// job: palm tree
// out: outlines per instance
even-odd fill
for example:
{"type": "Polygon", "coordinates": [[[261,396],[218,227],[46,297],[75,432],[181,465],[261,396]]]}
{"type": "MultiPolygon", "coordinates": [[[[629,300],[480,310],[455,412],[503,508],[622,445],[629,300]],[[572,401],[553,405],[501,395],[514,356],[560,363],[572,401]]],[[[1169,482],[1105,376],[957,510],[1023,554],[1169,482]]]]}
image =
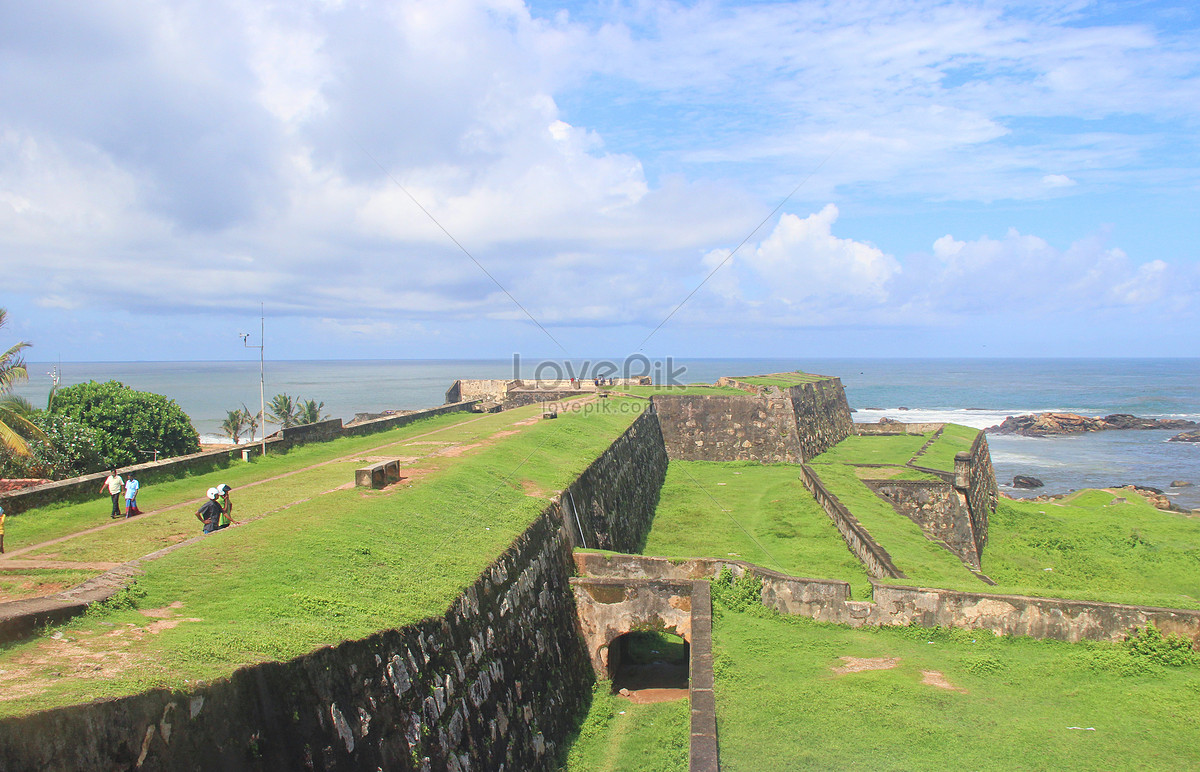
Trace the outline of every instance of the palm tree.
{"type": "Polygon", "coordinates": [[[241,411],[246,427],[250,434],[249,440],[252,444],[255,440],[257,430],[260,424],[261,413],[256,412],[252,413],[244,403],[243,404],[241,411]]]}
{"type": "Polygon", "coordinates": [[[223,433],[231,439],[235,445],[239,442],[241,432],[244,430],[246,423],[246,416],[241,409],[236,409],[231,411],[227,411],[227,418],[223,420],[220,427],[223,433]]]}
{"type": "Polygon", "coordinates": [[[281,393],[274,396],[266,408],[273,419],[284,429],[297,425],[297,409],[292,396],[281,393]]]}
{"type": "Polygon", "coordinates": [[[310,399],[301,403],[296,414],[296,420],[298,424],[309,424],[328,419],[328,415],[322,416],[321,411],[324,406],[324,402],[317,403],[314,399],[310,399]]]}
{"type": "MultiPolygon", "coordinates": [[[[28,456],[30,452],[28,444],[22,434],[39,438],[45,436],[27,417],[31,409],[27,401],[10,394],[13,385],[27,379],[27,372],[24,361],[20,354],[22,350],[33,345],[27,342],[18,342],[0,355],[0,446],[17,456],[28,456]]],[[[0,329],[7,322],[7,310],[0,307],[0,329]]]]}

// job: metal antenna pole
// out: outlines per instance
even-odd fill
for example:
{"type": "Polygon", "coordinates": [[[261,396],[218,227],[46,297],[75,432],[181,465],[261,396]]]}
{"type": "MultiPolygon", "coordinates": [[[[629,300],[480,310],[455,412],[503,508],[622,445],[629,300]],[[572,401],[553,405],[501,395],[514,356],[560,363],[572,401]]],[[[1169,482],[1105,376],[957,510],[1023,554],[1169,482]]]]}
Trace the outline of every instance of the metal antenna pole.
{"type": "Polygon", "coordinates": [[[257,349],[260,351],[260,428],[262,432],[261,443],[261,455],[266,456],[266,442],[265,386],[265,304],[260,304],[261,313],[260,320],[260,345],[255,346],[248,343],[249,333],[240,333],[245,348],[257,349]]]}

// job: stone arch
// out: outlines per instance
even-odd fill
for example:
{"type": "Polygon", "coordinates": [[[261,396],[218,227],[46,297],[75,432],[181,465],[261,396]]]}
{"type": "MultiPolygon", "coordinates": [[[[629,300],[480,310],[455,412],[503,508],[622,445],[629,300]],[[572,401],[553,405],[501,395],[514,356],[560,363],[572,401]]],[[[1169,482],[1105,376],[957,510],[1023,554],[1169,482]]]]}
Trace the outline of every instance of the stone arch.
{"type": "Polygon", "coordinates": [[[572,578],[580,630],[597,677],[610,678],[617,662],[611,662],[612,644],[627,633],[645,631],[661,631],[677,635],[690,645],[692,641],[691,582],[633,579],[572,578]]]}

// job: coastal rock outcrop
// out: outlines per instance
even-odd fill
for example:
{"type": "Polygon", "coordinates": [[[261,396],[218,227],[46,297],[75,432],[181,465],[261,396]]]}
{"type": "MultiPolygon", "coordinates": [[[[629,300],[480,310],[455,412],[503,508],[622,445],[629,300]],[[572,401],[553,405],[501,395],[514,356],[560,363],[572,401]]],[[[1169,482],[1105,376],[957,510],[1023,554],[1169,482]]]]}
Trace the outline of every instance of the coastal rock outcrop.
{"type": "MultiPolygon", "coordinates": [[[[1144,418],[1128,414],[1112,414],[1102,417],[1090,417],[1072,413],[1044,412],[1042,413],[1007,417],[1001,424],[986,428],[986,432],[996,434],[1014,434],[1026,436],[1048,436],[1073,434],[1109,430],[1120,430],[1183,429],[1198,426],[1195,422],[1179,419],[1160,419],[1144,418]]],[[[1171,439],[1181,441],[1200,441],[1200,431],[1185,433],[1171,439]],[[1185,435],[1197,435],[1195,440],[1182,439],[1185,435]]]]}
{"type": "Polygon", "coordinates": [[[1200,442],[1200,430],[1191,431],[1183,432],[1168,439],[1168,441],[1175,442],[1200,442]]]}
{"type": "Polygon", "coordinates": [[[1034,489],[1043,487],[1044,483],[1038,478],[1026,475],[1015,475],[1012,484],[1014,488],[1027,489],[1034,489]]]}

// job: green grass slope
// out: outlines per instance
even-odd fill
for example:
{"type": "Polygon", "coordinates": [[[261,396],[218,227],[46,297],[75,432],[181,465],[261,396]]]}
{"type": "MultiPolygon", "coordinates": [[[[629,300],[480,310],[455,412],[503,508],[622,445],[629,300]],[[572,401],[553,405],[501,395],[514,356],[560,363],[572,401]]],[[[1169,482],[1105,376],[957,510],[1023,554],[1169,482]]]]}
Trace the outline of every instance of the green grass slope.
{"type": "Polygon", "coordinates": [[[1195,768],[1200,737],[1200,714],[1193,708],[1200,697],[1200,666],[1167,667],[1130,654],[1120,644],[1075,644],[1019,638],[998,638],[982,632],[913,628],[851,628],[777,615],[760,606],[744,613],[718,609],[714,624],[714,667],[721,770],[767,772],[807,769],[870,770],[1086,770],[1109,769],[1170,770],[1195,768]],[[833,669],[847,664],[841,658],[895,658],[894,668],[837,674],[833,669]]]}
{"type": "Polygon", "coordinates": [[[729,462],[671,461],[644,554],[658,556],[736,558],[796,576],[839,579],[850,582],[855,598],[869,598],[869,582],[861,563],[850,553],[835,526],[800,482],[798,466],[787,464],[762,465],[756,462],[729,462]]]}

